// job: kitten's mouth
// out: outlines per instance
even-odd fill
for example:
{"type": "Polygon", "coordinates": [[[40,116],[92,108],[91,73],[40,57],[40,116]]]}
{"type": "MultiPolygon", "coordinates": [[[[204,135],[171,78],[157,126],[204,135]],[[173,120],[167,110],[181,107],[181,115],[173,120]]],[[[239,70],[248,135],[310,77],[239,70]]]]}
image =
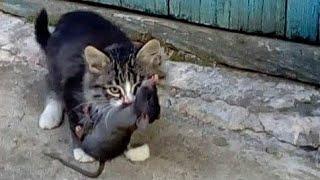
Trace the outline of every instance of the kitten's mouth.
{"type": "Polygon", "coordinates": [[[134,103],[132,102],[123,102],[122,104],[122,108],[125,108],[131,105],[132,104],[134,103]]]}

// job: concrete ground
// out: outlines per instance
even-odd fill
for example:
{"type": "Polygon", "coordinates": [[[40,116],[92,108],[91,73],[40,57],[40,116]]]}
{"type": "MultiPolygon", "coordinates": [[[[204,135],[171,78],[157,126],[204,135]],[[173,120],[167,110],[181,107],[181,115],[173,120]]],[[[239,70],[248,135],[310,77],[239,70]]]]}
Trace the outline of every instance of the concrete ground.
{"type": "MultiPolygon", "coordinates": [[[[300,136],[301,127],[307,127],[298,120],[302,119],[310,123],[316,123],[319,119],[319,110],[318,105],[319,91],[314,87],[286,80],[220,67],[206,68],[186,63],[178,63],[168,62],[168,77],[167,85],[160,91],[162,108],[162,119],[150,126],[146,132],[134,134],[133,143],[149,143],[151,150],[151,157],[144,162],[134,163],[128,161],[122,156],[108,162],[100,179],[236,179],[320,179],[320,170],[317,163],[317,148],[313,147],[308,137],[303,143],[300,136]],[[310,96],[311,107],[302,106],[308,110],[301,112],[296,109],[295,103],[308,101],[310,96]],[[306,145],[304,149],[297,147],[298,143],[306,145]],[[271,93],[269,100],[262,100],[271,93]],[[292,98],[301,100],[291,103],[292,98]],[[291,127],[295,127],[293,132],[289,131],[291,127]],[[281,122],[282,118],[290,123],[281,122]],[[296,122],[303,125],[297,127],[296,122]],[[283,129],[276,128],[281,125],[283,129]],[[246,97],[240,98],[240,94],[246,97]]],[[[70,140],[66,121],[56,130],[45,131],[38,128],[38,119],[43,107],[44,78],[46,71],[42,62],[43,56],[34,40],[32,24],[26,23],[23,19],[0,13],[0,148],[0,179],[86,179],[86,178],[43,155],[40,151],[47,150],[58,152],[67,158],[72,156],[70,146],[70,140]]],[[[84,164],[85,168],[94,169],[96,164],[84,164]]]]}

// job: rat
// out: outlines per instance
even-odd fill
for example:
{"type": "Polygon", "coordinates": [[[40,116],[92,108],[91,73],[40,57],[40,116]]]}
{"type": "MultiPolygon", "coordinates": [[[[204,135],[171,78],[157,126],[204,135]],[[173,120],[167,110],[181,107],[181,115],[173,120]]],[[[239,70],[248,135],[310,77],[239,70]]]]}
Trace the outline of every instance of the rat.
{"type": "Polygon", "coordinates": [[[91,115],[91,118],[85,117],[87,119],[80,121],[83,124],[75,126],[72,132],[72,139],[88,154],[99,161],[99,166],[96,172],[89,172],[63,159],[58,155],[54,153],[44,153],[45,155],[57,160],[68,167],[88,177],[95,178],[101,174],[104,168],[106,161],[114,158],[122,154],[126,150],[133,132],[137,129],[144,130],[150,122],[152,122],[159,117],[160,108],[158,100],[156,84],[158,81],[158,76],[152,76],[150,79],[143,81],[137,92],[135,100],[132,104],[114,109],[105,113],[96,112],[95,110],[101,109],[100,105],[96,105],[92,106],[90,112],[87,114],[91,115]]]}

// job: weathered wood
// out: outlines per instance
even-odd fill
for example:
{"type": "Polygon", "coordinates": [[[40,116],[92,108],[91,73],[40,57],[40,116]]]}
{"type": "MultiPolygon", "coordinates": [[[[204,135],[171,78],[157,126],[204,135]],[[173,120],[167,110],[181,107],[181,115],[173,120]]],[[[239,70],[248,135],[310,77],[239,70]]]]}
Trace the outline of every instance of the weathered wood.
{"type": "Polygon", "coordinates": [[[247,29],[248,25],[248,16],[249,12],[247,7],[247,0],[229,0],[230,2],[230,10],[229,25],[229,29],[234,30],[244,31],[247,29]]]}
{"type": "Polygon", "coordinates": [[[286,13],[285,15],[286,9],[286,1],[284,0],[264,0],[263,4],[262,21],[262,32],[265,33],[274,33],[275,31],[275,34],[284,36],[285,32],[285,21],[286,13]]]}
{"type": "Polygon", "coordinates": [[[121,6],[121,0],[83,0],[85,1],[89,1],[103,4],[110,5],[121,6]]]}
{"type": "Polygon", "coordinates": [[[167,2],[167,0],[145,0],[147,1],[139,0],[121,0],[121,6],[127,8],[141,11],[146,12],[152,14],[165,15],[169,14],[166,12],[168,12],[167,7],[168,7],[167,2]]]}
{"type": "Polygon", "coordinates": [[[200,21],[200,0],[171,0],[169,6],[170,6],[170,10],[169,14],[174,17],[180,19],[187,20],[187,21],[199,23],[200,21]]]}
{"type": "Polygon", "coordinates": [[[190,0],[175,0],[170,2],[170,15],[176,18],[221,28],[249,32],[253,33],[260,32],[268,34],[284,35],[285,23],[285,14],[286,0],[190,0]]]}
{"type": "Polygon", "coordinates": [[[213,25],[217,26],[217,1],[215,0],[211,0],[213,1],[201,1],[201,4],[199,0],[199,12],[200,10],[199,18],[199,22],[202,24],[209,25],[213,25]]]}
{"type": "Polygon", "coordinates": [[[318,37],[319,35],[319,24],[320,4],[320,0],[288,0],[287,19],[287,27],[286,36],[291,39],[303,39],[313,41],[319,41],[318,37]]]}
{"type": "Polygon", "coordinates": [[[215,11],[217,22],[217,27],[224,28],[228,29],[229,27],[230,21],[230,1],[216,0],[216,11],[215,11]]]}
{"type": "Polygon", "coordinates": [[[167,0],[145,0],[147,1],[139,0],[84,0],[87,1],[95,2],[108,5],[112,5],[140,11],[152,14],[165,15],[169,14],[167,8],[168,10],[167,0]]]}
{"type": "Polygon", "coordinates": [[[320,42],[320,0],[169,0],[86,0],[105,4],[118,6],[149,13],[152,14],[169,15],[175,18],[205,25],[238,31],[263,34],[270,34],[289,38],[290,39],[301,39],[313,42],[320,42]]]}

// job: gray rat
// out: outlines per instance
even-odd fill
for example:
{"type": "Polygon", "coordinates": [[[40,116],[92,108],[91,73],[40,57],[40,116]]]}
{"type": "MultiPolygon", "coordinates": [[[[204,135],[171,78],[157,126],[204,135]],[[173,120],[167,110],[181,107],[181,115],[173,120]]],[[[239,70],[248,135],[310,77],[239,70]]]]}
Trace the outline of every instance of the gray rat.
{"type": "Polygon", "coordinates": [[[79,122],[85,123],[82,126],[84,134],[80,138],[76,133],[76,128],[72,128],[72,139],[88,154],[99,161],[99,167],[96,172],[91,172],[84,170],[77,166],[63,159],[56,154],[52,153],[44,153],[45,155],[58,160],[63,164],[86,176],[93,178],[97,177],[102,173],[106,161],[114,158],[122,154],[126,150],[133,132],[137,129],[145,129],[148,124],[159,118],[160,107],[158,101],[156,84],[158,80],[157,76],[152,78],[145,80],[137,91],[136,98],[133,104],[128,105],[124,107],[120,107],[112,110],[108,110],[108,113],[100,112],[98,111],[104,108],[98,107],[102,105],[94,105],[89,113],[92,117],[79,122]],[[84,125],[86,123],[91,125],[84,125]]]}

